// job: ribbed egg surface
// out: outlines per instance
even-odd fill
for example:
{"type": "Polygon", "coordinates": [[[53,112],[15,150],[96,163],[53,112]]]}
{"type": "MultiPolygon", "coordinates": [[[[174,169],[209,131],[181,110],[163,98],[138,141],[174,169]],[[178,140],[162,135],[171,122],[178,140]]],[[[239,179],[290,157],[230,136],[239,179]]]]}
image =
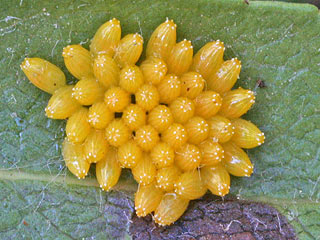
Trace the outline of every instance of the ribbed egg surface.
{"type": "Polygon", "coordinates": [[[89,50],[79,45],[69,45],[64,48],[62,54],[66,68],[78,81],[73,85],[67,85],[64,73],[54,64],[39,58],[26,58],[21,65],[22,70],[34,85],[52,95],[45,110],[47,117],[54,119],[67,119],[66,137],[63,143],[63,157],[70,172],[80,179],[85,178],[89,170],[91,164],[96,164],[96,177],[102,190],[109,191],[118,183],[122,168],[129,168],[139,185],[135,197],[135,208],[138,216],[142,217],[153,213],[155,222],[160,225],[169,225],[175,222],[185,211],[190,200],[201,198],[208,190],[213,194],[224,197],[230,190],[230,175],[241,177],[249,177],[253,172],[253,165],[244,149],[251,149],[264,143],[265,136],[254,124],[241,118],[255,102],[254,91],[242,88],[232,89],[240,75],[241,63],[237,58],[223,61],[225,46],[220,40],[207,43],[195,54],[191,41],[185,39],[177,43],[177,27],[173,20],[167,20],[156,28],[149,39],[146,49],[146,57],[139,67],[137,63],[143,51],[143,37],[137,33],[121,36],[120,20],[112,19],[101,26],[93,37],[89,50]]]}

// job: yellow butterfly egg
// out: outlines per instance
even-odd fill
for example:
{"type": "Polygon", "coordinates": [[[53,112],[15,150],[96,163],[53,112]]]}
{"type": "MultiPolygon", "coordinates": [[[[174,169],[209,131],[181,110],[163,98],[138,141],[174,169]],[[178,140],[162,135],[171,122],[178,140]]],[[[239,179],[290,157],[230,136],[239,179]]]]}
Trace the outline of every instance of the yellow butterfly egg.
{"type": "Polygon", "coordinates": [[[178,179],[174,185],[174,191],[183,198],[191,200],[200,198],[201,197],[206,193],[207,189],[203,183],[203,182],[200,175],[200,171],[196,170],[194,171],[189,171],[184,173],[180,175],[178,179]]]}
{"type": "Polygon", "coordinates": [[[175,149],[179,148],[181,146],[188,141],[188,134],[184,126],[180,124],[176,123],[174,123],[166,129],[162,134],[161,138],[163,142],[165,142],[175,149]]]}
{"type": "Polygon", "coordinates": [[[199,148],[201,153],[202,157],[200,164],[200,166],[211,166],[216,165],[221,162],[224,157],[224,150],[220,144],[216,142],[215,142],[211,139],[207,139],[198,145],[199,148]]]}
{"type": "Polygon", "coordinates": [[[142,85],[136,93],[135,96],[136,101],[137,105],[138,105],[147,111],[149,111],[153,109],[154,107],[158,105],[159,101],[159,94],[156,87],[152,86],[154,85],[144,84],[146,85],[142,85]]]}
{"type": "Polygon", "coordinates": [[[165,63],[162,59],[153,57],[151,57],[147,59],[140,65],[140,68],[143,74],[145,82],[155,85],[159,84],[160,82],[165,76],[167,72],[167,67],[165,63]]]}
{"type": "Polygon", "coordinates": [[[74,86],[73,85],[69,85],[69,86],[62,87],[55,91],[53,95],[51,97],[46,108],[45,109],[46,115],[48,118],[55,119],[65,119],[69,117],[81,107],[81,106],[76,100],[72,98],[72,90],[74,86]]]}
{"type": "Polygon", "coordinates": [[[88,117],[88,121],[91,126],[97,129],[101,129],[106,128],[109,123],[114,119],[114,113],[110,111],[106,103],[102,102],[96,102],[89,108],[88,117]]]}
{"type": "Polygon", "coordinates": [[[195,110],[195,105],[192,100],[186,97],[179,97],[173,101],[169,106],[175,122],[180,123],[182,124],[187,122],[191,117],[193,117],[195,110]]]}
{"type": "Polygon", "coordinates": [[[142,158],[142,151],[135,141],[131,140],[129,140],[129,141],[118,147],[118,159],[121,167],[124,168],[132,168],[136,166],[138,162],[140,162],[142,158]]]}
{"type": "Polygon", "coordinates": [[[109,109],[113,112],[122,112],[123,109],[130,104],[131,98],[130,99],[130,94],[121,88],[119,87],[111,87],[105,92],[104,101],[107,105],[109,109]]]}
{"type": "Polygon", "coordinates": [[[107,141],[108,139],[109,144],[113,146],[118,147],[122,145],[127,142],[130,138],[131,137],[131,133],[129,129],[124,123],[121,119],[115,119],[106,127],[105,132],[107,141]]]}
{"type": "Polygon", "coordinates": [[[195,114],[206,119],[207,119],[215,115],[219,110],[222,104],[222,100],[221,96],[217,93],[213,91],[205,91],[200,94],[194,99],[195,107],[195,114]]]}
{"type": "Polygon", "coordinates": [[[224,196],[229,193],[230,185],[230,176],[226,169],[220,164],[213,166],[209,166],[201,168],[201,178],[204,182],[209,190],[210,190],[212,194],[220,196],[224,196]]]}
{"type": "Polygon", "coordinates": [[[187,208],[189,203],[189,200],[185,199],[174,193],[168,193],[163,196],[163,197],[159,205],[155,211],[154,216],[154,221],[161,226],[164,226],[172,224],[177,220],[180,218],[187,208]]]}
{"type": "Polygon", "coordinates": [[[148,58],[152,56],[166,60],[173,47],[176,43],[176,24],[171,20],[167,19],[166,21],[158,26],[152,34],[148,42],[146,51],[146,55],[148,58]]]}
{"type": "Polygon", "coordinates": [[[122,68],[127,65],[135,65],[139,58],[140,58],[143,48],[143,39],[141,35],[137,33],[133,34],[129,34],[120,40],[120,42],[115,52],[114,59],[121,68],[122,68]]]}
{"type": "Polygon", "coordinates": [[[137,91],[144,82],[143,77],[143,75],[139,67],[135,66],[127,66],[123,68],[120,73],[120,79],[119,86],[125,90],[130,93],[134,93],[137,92],[137,91]]]}
{"type": "Polygon", "coordinates": [[[156,175],[156,168],[154,164],[153,164],[149,154],[145,153],[143,153],[142,159],[137,164],[133,169],[132,167],[132,173],[134,178],[139,184],[143,185],[147,185],[153,182],[156,175]]]}
{"type": "Polygon", "coordinates": [[[207,122],[209,125],[209,135],[214,141],[222,143],[226,142],[230,140],[234,133],[234,128],[232,125],[231,121],[228,119],[219,115],[217,115],[207,120],[207,122]]]}
{"type": "Polygon", "coordinates": [[[181,170],[186,171],[190,171],[196,169],[200,164],[202,157],[200,150],[197,146],[190,144],[187,143],[178,148],[175,152],[175,163],[181,170]]]}
{"type": "Polygon", "coordinates": [[[80,143],[84,141],[89,134],[91,130],[91,127],[88,121],[88,109],[83,107],[82,107],[72,115],[71,116],[67,121],[66,128],[66,133],[68,140],[69,141],[73,143],[80,143]]]}
{"type": "Polygon", "coordinates": [[[105,138],[105,131],[103,130],[97,130],[93,129],[90,133],[85,140],[84,145],[84,153],[86,158],[89,163],[96,163],[101,160],[105,156],[109,149],[109,146],[107,141],[105,138]]]}
{"type": "Polygon", "coordinates": [[[126,107],[123,111],[122,119],[127,126],[132,130],[134,131],[138,129],[140,127],[146,124],[146,112],[139,106],[135,104],[130,104],[130,105],[126,107]]]}
{"type": "Polygon", "coordinates": [[[175,75],[173,74],[169,74],[165,76],[165,77],[159,84],[157,87],[159,94],[161,103],[169,104],[179,96],[181,91],[181,82],[179,78],[175,75]]]}
{"type": "Polygon", "coordinates": [[[228,118],[238,118],[240,117],[248,111],[254,103],[255,102],[255,98],[254,94],[251,90],[247,90],[240,87],[240,88],[228,92],[223,95],[223,98],[222,105],[219,111],[219,114],[228,118]]]}
{"type": "Polygon", "coordinates": [[[222,94],[230,90],[234,85],[239,77],[240,72],[241,68],[241,62],[236,58],[231,58],[233,59],[223,62],[219,69],[210,76],[207,80],[208,89],[213,90],[219,93],[220,94],[222,94]]]}
{"type": "Polygon", "coordinates": [[[218,40],[216,41],[210,42],[205,45],[195,54],[191,68],[192,71],[195,71],[200,73],[203,77],[203,78],[207,80],[213,74],[217,71],[221,65],[223,61],[223,56],[225,48],[223,43],[218,40]]]}
{"type": "Polygon", "coordinates": [[[63,49],[62,57],[63,56],[64,57],[64,61],[65,65],[70,73],[75,77],[79,79],[86,77],[93,77],[93,70],[92,66],[93,62],[89,51],[81,46],[82,45],[69,45],[63,49]]]}
{"type": "Polygon", "coordinates": [[[99,101],[103,101],[104,94],[105,90],[104,89],[98,82],[95,78],[82,78],[75,86],[72,90],[72,95],[80,104],[85,105],[92,105],[94,102],[99,101]]]}
{"type": "Polygon", "coordinates": [[[119,82],[119,79],[120,69],[117,64],[111,57],[104,54],[100,55],[98,55],[94,60],[93,65],[93,69],[94,75],[98,80],[105,88],[109,88],[111,86],[117,86],[119,82]]]}
{"type": "Polygon", "coordinates": [[[22,70],[33,85],[46,92],[52,94],[58,89],[66,85],[66,78],[63,72],[55,65],[43,59],[39,58],[25,58],[20,66],[22,70]]]}
{"type": "Polygon", "coordinates": [[[189,139],[188,137],[188,142],[194,144],[198,144],[202,142],[206,139],[208,138],[209,132],[209,126],[207,122],[202,118],[197,116],[195,116],[188,120],[188,122],[184,125],[188,133],[189,139]]]}
{"type": "Polygon", "coordinates": [[[211,193],[222,197],[229,193],[230,185],[230,175],[249,177],[253,172],[253,165],[243,148],[251,149],[264,143],[265,136],[253,123],[239,118],[248,111],[255,101],[255,97],[252,91],[240,88],[231,91],[240,75],[241,63],[237,58],[223,61],[225,45],[218,40],[207,43],[193,56],[193,47],[190,41],[184,40],[176,44],[176,24],[171,20],[167,20],[158,26],[151,36],[146,49],[146,59],[138,66],[136,65],[143,51],[143,37],[138,34],[128,34],[121,39],[121,23],[115,18],[101,25],[92,39],[89,51],[80,45],[70,45],[65,47],[62,54],[66,66],[70,73],[79,80],[75,85],[66,85],[66,77],[58,67],[45,60],[38,58],[25,58],[20,67],[34,85],[52,95],[45,110],[47,117],[54,119],[67,119],[65,139],[62,146],[62,152],[65,163],[70,172],[79,178],[84,178],[88,173],[91,163],[96,163],[96,177],[101,189],[108,191],[116,185],[121,173],[121,168],[128,168],[139,185],[135,197],[135,208],[138,218],[153,213],[153,220],[161,226],[171,225],[184,213],[190,200],[202,197],[209,188],[211,193]]]}
{"type": "Polygon", "coordinates": [[[159,105],[154,108],[151,111],[148,115],[148,124],[149,124],[155,128],[160,133],[167,129],[173,122],[173,118],[172,114],[170,110],[167,106],[163,105],[159,105]]]}
{"type": "Polygon", "coordinates": [[[225,152],[224,164],[227,171],[231,174],[235,176],[243,177],[244,176],[248,177],[252,174],[253,170],[253,166],[247,154],[239,147],[234,143],[232,142],[229,142],[222,144],[222,146],[225,152]]]}
{"type": "Polygon", "coordinates": [[[163,192],[159,189],[156,187],[154,183],[152,183],[148,185],[142,185],[140,184],[137,191],[135,195],[135,207],[136,213],[138,217],[144,217],[148,214],[154,211],[158,206],[163,196],[163,192]]]}
{"type": "Polygon", "coordinates": [[[137,129],[136,133],[135,134],[135,138],[134,138],[137,144],[145,151],[149,151],[157,144],[159,140],[159,136],[157,131],[153,127],[149,125],[145,125],[137,129]]]}
{"type": "Polygon", "coordinates": [[[163,168],[157,170],[156,179],[156,186],[160,189],[164,191],[169,192],[174,190],[174,184],[176,180],[177,180],[181,173],[181,171],[175,165],[171,165],[171,166],[163,168]]]}
{"type": "Polygon", "coordinates": [[[69,142],[67,138],[64,139],[62,146],[62,154],[66,165],[70,172],[74,175],[80,179],[84,178],[86,177],[90,167],[90,163],[86,160],[83,150],[83,145],[81,144],[76,144],[69,142]]]}
{"type": "Polygon", "coordinates": [[[117,46],[120,41],[121,37],[121,30],[120,21],[114,18],[113,18],[99,27],[92,40],[90,46],[90,52],[94,55],[102,54],[106,54],[112,57],[117,46]]]}
{"type": "Polygon", "coordinates": [[[195,72],[187,72],[181,76],[181,84],[182,82],[181,91],[181,96],[187,97],[191,99],[193,99],[197,97],[203,90],[205,85],[205,81],[199,73],[195,72]]]}
{"type": "Polygon", "coordinates": [[[102,190],[107,191],[111,190],[112,187],[116,185],[118,181],[121,174],[121,169],[118,162],[117,155],[117,151],[116,149],[111,147],[102,160],[99,161],[96,165],[96,177],[99,184],[102,189],[102,190]]]}
{"type": "Polygon", "coordinates": [[[175,74],[179,76],[188,71],[192,63],[193,51],[193,47],[191,43],[192,42],[185,39],[184,40],[176,44],[172,49],[168,57],[167,62],[168,68],[168,72],[171,73],[175,74]]]}
{"type": "Polygon", "coordinates": [[[264,133],[261,132],[254,124],[249,121],[242,119],[233,119],[231,121],[234,128],[234,134],[231,139],[231,141],[232,141],[242,148],[253,148],[259,146],[264,143],[265,138],[264,133]]]}
{"type": "Polygon", "coordinates": [[[173,164],[175,155],[174,152],[173,148],[168,145],[169,144],[162,142],[158,142],[151,151],[150,154],[152,161],[158,169],[161,168],[167,167],[173,164]]]}

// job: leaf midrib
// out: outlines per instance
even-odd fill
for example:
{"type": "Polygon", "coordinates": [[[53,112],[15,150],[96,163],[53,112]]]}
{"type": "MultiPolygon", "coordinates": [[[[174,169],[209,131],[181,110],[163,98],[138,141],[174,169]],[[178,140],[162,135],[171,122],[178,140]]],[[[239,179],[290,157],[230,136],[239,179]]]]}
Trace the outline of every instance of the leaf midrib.
{"type": "MultiPolygon", "coordinates": [[[[99,185],[96,179],[90,177],[82,180],[76,178],[71,176],[67,176],[57,174],[55,175],[51,175],[43,173],[36,173],[26,172],[18,170],[12,170],[0,169],[0,180],[21,181],[36,181],[52,183],[56,183],[70,185],[74,185],[99,188],[99,185]]],[[[113,188],[114,190],[132,192],[136,190],[136,184],[129,180],[122,180],[120,179],[117,185],[113,188]]]]}
{"type": "MultiPolygon", "coordinates": [[[[18,170],[12,170],[0,169],[0,180],[19,181],[36,181],[52,183],[56,183],[70,185],[75,185],[89,187],[94,187],[99,188],[98,182],[93,178],[87,178],[83,180],[79,180],[72,176],[56,175],[51,175],[43,173],[36,173],[26,172],[18,170]]],[[[247,200],[252,201],[263,202],[268,203],[274,205],[285,205],[289,204],[306,205],[320,205],[320,204],[317,200],[302,198],[295,199],[289,198],[273,198],[269,196],[249,196],[241,195],[241,200],[247,200]]],[[[137,184],[136,184],[131,180],[126,180],[120,179],[117,185],[113,189],[118,191],[135,192],[137,188],[137,184]]]]}

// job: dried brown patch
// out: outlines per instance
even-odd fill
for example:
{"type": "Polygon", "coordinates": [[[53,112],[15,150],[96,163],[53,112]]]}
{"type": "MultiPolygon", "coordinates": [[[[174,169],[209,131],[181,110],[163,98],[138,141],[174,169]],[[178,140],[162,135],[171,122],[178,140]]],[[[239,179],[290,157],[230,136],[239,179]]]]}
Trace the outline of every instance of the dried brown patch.
{"type": "Polygon", "coordinates": [[[155,224],[150,215],[144,218],[139,218],[134,214],[130,228],[130,233],[133,239],[141,239],[145,240],[152,239],[180,239],[189,240],[193,239],[206,240],[218,240],[222,239],[231,240],[252,240],[256,239],[289,240],[297,239],[293,229],[288,223],[285,217],[272,207],[265,204],[235,200],[226,200],[222,201],[221,198],[215,197],[207,194],[204,198],[191,202],[185,214],[173,225],[166,227],[160,227],[155,224]]]}

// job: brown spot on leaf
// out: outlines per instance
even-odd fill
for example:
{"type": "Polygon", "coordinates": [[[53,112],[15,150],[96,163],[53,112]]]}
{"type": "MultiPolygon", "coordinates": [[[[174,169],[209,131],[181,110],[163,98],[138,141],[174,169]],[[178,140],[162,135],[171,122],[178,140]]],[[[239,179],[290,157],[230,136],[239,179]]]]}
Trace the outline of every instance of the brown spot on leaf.
{"type": "Polygon", "coordinates": [[[259,88],[265,88],[266,86],[265,82],[264,81],[259,79],[256,83],[259,88]]]}
{"type": "Polygon", "coordinates": [[[231,240],[242,240],[267,239],[292,240],[297,239],[293,229],[288,223],[285,217],[272,207],[265,204],[259,203],[235,200],[229,199],[224,201],[217,197],[211,195],[207,195],[200,200],[191,201],[187,211],[175,224],[167,227],[159,227],[153,221],[150,215],[144,218],[139,218],[134,214],[130,228],[130,235],[136,240],[141,239],[145,240],[152,239],[180,239],[189,240],[193,239],[202,240],[218,240],[222,239],[231,240]]]}

